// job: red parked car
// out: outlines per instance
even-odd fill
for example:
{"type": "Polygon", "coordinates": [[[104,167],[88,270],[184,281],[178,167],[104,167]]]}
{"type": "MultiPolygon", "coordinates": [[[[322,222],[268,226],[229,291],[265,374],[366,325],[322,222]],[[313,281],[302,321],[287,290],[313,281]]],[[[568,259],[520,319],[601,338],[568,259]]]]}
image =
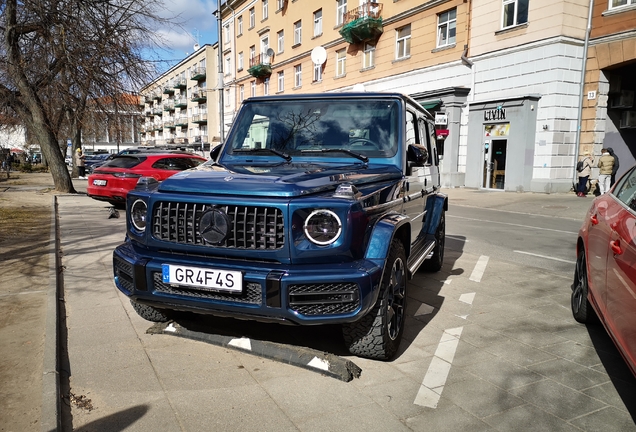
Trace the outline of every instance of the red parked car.
{"type": "Polygon", "coordinates": [[[609,192],[596,198],[588,212],[579,233],[577,252],[577,259],[571,303],[573,315],[576,320],[583,323],[589,322],[595,315],[599,318],[635,376],[636,376],[636,166],[621,178],[609,192]]]}
{"type": "Polygon", "coordinates": [[[203,157],[188,152],[166,152],[164,153],[142,153],[118,155],[95,169],[88,178],[87,195],[97,200],[106,201],[116,206],[124,206],[127,193],[136,187],[139,177],[153,177],[160,182],[181,171],[195,167],[206,161],[203,157]]]}

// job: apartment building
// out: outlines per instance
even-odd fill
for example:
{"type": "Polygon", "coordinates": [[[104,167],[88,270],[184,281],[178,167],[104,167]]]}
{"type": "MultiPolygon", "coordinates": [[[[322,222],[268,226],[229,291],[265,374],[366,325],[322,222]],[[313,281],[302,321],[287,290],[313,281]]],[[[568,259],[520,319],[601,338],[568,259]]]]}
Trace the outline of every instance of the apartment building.
{"type": "Polygon", "coordinates": [[[570,190],[575,165],[577,122],[588,0],[434,0],[423,3],[415,0],[400,0],[383,3],[345,0],[314,2],[306,0],[233,0],[221,5],[225,92],[225,121],[229,124],[242,100],[250,96],[284,93],[346,91],[361,83],[368,91],[396,91],[410,95],[437,116],[440,129],[446,129],[449,133],[443,145],[442,184],[447,187],[462,186],[545,192],[570,190]]]}
{"type": "MultiPolygon", "coordinates": [[[[102,108],[97,108],[96,104],[89,103],[87,112],[84,119],[81,136],[82,146],[85,152],[89,153],[101,151],[106,151],[110,153],[115,153],[123,149],[140,145],[140,138],[139,134],[141,115],[143,108],[142,98],[138,95],[126,94],[119,97],[117,110],[115,104],[109,103],[110,97],[105,97],[100,100],[102,108]]],[[[67,145],[66,154],[71,155],[72,149],[67,145]]]]}
{"type": "Polygon", "coordinates": [[[220,142],[218,110],[218,93],[215,89],[217,82],[217,44],[207,44],[200,47],[196,45],[193,53],[140,90],[143,100],[143,113],[144,120],[141,126],[141,146],[172,146],[206,153],[210,147],[220,142]]]}
{"type": "Polygon", "coordinates": [[[588,151],[599,156],[602,147],[612,147],[620,160],[619,176],[636,163],[636,107],[634,98],[636,91],[636,0],[593,0],[591,28],[587,57],[581,129],[580,148],[581,153],[588,151]]]}

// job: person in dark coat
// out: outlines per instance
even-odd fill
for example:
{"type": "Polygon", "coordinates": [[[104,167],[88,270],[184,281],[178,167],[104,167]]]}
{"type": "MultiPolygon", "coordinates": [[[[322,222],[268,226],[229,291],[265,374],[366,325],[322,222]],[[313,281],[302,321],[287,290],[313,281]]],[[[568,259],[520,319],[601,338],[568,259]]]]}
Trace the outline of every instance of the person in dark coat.
{"type": "Polygon", "coordinates": [[[619,159],[616,155],[611,147],[608,147],[607,150],[610,155],[614,158],[614,164],[612,170],[610,184],[611,188],[614,184],[616,180],[616,174],[619,167],[619,159]]]}

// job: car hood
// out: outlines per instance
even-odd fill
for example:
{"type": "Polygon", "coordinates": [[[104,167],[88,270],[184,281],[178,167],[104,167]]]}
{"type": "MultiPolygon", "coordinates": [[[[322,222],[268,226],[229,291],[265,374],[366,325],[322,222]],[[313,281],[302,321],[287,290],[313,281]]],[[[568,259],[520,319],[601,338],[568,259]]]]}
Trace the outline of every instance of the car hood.
{"type": "Polygon", "coordinates": [[[260,196],[301,196],[333,190],[341,183],[350,183],[359,186],[367,183],[394,180],[402,177],[401,171],[392,165],[368,165],[358,164],[344,165],[302,164],[287,164],[275,166],[223,166],[216,164],[201,166],[195,169],[181,172],[162,182],[159,187],[159,192],[209,193],[233,195],[260,196]]]}

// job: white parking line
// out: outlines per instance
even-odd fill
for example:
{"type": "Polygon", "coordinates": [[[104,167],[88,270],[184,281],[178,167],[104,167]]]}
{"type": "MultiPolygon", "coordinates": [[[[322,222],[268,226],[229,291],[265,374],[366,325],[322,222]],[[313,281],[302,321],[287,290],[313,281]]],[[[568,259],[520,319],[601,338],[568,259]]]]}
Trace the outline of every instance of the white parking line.
{"type": "Polygon", "coordinates": [[[415,313],[414,316],[418,316],[425,315],[432,313],[435,309],[434,307],[423,302],[415,313]]]}
{"type": "Polygon", "coordinates": [[[476,293],[472,292],[474,293],[467,293],[460,295],[459,300],[460,301],[470,305],[473,303],[476,293]]]}
{"type": "Polygon", "coordinates": [[[436,408],[449,374],[452,363],[459,341],[463,327],[448,329],[444,331],[432,360],[415,399],[414,404],[431,408],[436,408]]]}
{"type": "Polygon", "coordinates": [[[477,282],[480,282],[486,268],[489,258],[488,256],[481,255],[473,270],[469,279],[469,280],[477,282]]]}
{"type": "Polygon", "coordinates": [[[538,230],[556,232],[561,233],[578,235],[578,232],[574,232],[562,230],[546,228],[534,226],[525,225],[521,224],[510,223],[495,221],[491,221],[473,218],[464,217],[460,216],[452,215],[448,215],[448,217],[474,221],[477,221],[481,223],[495,223],[498,225],[505,225],[538,230]]]}
{"type": "Polygon", "coordinates": [[[523,251],[515,250],[513,251],[516,253],[518,253],[533,256],[551,260],[567,263],[571,264],[575,264],[576,262],[574,261],[557,258],[538,254],[523,251]]]}

